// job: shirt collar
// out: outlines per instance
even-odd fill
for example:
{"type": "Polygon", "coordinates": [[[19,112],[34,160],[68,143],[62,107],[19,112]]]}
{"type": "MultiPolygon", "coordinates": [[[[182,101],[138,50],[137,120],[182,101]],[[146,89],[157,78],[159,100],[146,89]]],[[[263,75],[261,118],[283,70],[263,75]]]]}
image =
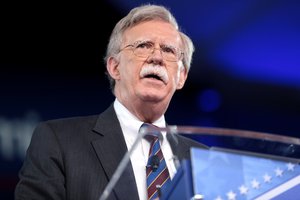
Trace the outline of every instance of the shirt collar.
{"type": "MultiPolygon", "coordinates": [[[[141,126],[144,122],[141,121],[135,116],[116,98],[114,102],[114,108],[121,125],[122,129],[125,128],[131,132],[134,133],[138,133],[139,130],[141,126]]],[[[166,126],[165,118],[163,114],[159,119],[152,123],[154,125],[158,127],[165,128],[166,126]]]]}

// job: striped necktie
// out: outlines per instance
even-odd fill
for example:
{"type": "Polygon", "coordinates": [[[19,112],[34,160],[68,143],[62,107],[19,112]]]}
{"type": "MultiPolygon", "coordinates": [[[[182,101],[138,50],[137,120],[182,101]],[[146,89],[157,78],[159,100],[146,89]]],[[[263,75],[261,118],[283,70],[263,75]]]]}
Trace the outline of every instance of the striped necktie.
{"type": "MultiPolygon", "coordinates": [[[[146,168],[147,183],[147,187],[148,199],[151,200],[155,199],[161,195],[159,194],[165,190],[171,182],[168,169],[167,168],[165,160],[160,146],[159,139],[163,135],[158,131],[145,136],[146,139],[151,142],[149,153],[149,157],[148,162],[146,168]]],[[[154,125],[150,125],[148,126],[152,126],[154,125]]]]}

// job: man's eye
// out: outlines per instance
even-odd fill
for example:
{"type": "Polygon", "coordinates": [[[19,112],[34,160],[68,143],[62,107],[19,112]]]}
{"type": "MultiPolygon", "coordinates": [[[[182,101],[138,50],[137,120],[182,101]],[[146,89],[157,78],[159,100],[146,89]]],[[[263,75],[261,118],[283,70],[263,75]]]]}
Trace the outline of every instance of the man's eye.
{"type": "Polygon", "coordinates": [[[163,48],[162,46],[162,51],[166,53],[174,54],[175,56],[176,52],[176,49],[172,47],[164,46],[163,48]]]}
{"type": "Polygon", "coordinates": [[[139,44],[135,47],[138,48],[142,48],[151,49],[153,46],[153,44],[149,42],[144,42],[139,44]]]}

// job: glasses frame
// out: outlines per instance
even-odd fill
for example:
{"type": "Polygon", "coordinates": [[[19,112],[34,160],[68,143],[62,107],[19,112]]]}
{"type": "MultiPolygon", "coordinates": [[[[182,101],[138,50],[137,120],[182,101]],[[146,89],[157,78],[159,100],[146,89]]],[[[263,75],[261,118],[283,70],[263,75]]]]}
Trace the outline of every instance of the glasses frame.
{"type": "Polygon", "coordinates": [[[183,56],[184,54],[181,49],[178,48],[171,45],[160,44],[160,48],[155,48],[155,43],[151,41],[144,40],[142,41],[137,41],[131,44],[129,44],[119,50],[119,52],[120,52],[128,48],[128,47],[132,47],[129,49],[132,50],[133,54],[138,57],[143,58],[147,58],[151,55],[153,54],[156,49],[159,50],[164,60],[171,62],[177,62],[183,59],[183,56]],[[136,50],[137,50],[139,45],[144,43],[144,44],[148,44],[146,43],[153,45],[151,46],[151,50],[146,56],[146,54],[144,55],[136,54],[136,50]],[[166,58],[165,53],[163,50],[163,47],[167,47],[173,49],[176,53],[174,54],[176,58],[175,60],[166,58]]]}

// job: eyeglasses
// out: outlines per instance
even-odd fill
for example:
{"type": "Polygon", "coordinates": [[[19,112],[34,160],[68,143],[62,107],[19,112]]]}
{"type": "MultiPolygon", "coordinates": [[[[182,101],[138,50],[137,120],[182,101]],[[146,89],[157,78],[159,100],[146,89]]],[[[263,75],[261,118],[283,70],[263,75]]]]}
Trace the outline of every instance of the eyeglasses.
{"type": "MultiPolygon", "coordinates": [[[[132,50],[134,55],[138,57],[145,58],[149,57],[150,55],[154,53],[155,48],[155,44],[151,41],[138,41],[136,42],[128,45],[124,47],[120,50],[120,52],[125,49],[129,47],[131,47],[131,51],[132,50]]],[[[182,59],[183,57],[183,52],[179,49],[173,46],[162,44],[160,44],[160,48],[159,49],[164,60],[165,59],[166,61],[175,62],[176,62],[182,59]]]]}

